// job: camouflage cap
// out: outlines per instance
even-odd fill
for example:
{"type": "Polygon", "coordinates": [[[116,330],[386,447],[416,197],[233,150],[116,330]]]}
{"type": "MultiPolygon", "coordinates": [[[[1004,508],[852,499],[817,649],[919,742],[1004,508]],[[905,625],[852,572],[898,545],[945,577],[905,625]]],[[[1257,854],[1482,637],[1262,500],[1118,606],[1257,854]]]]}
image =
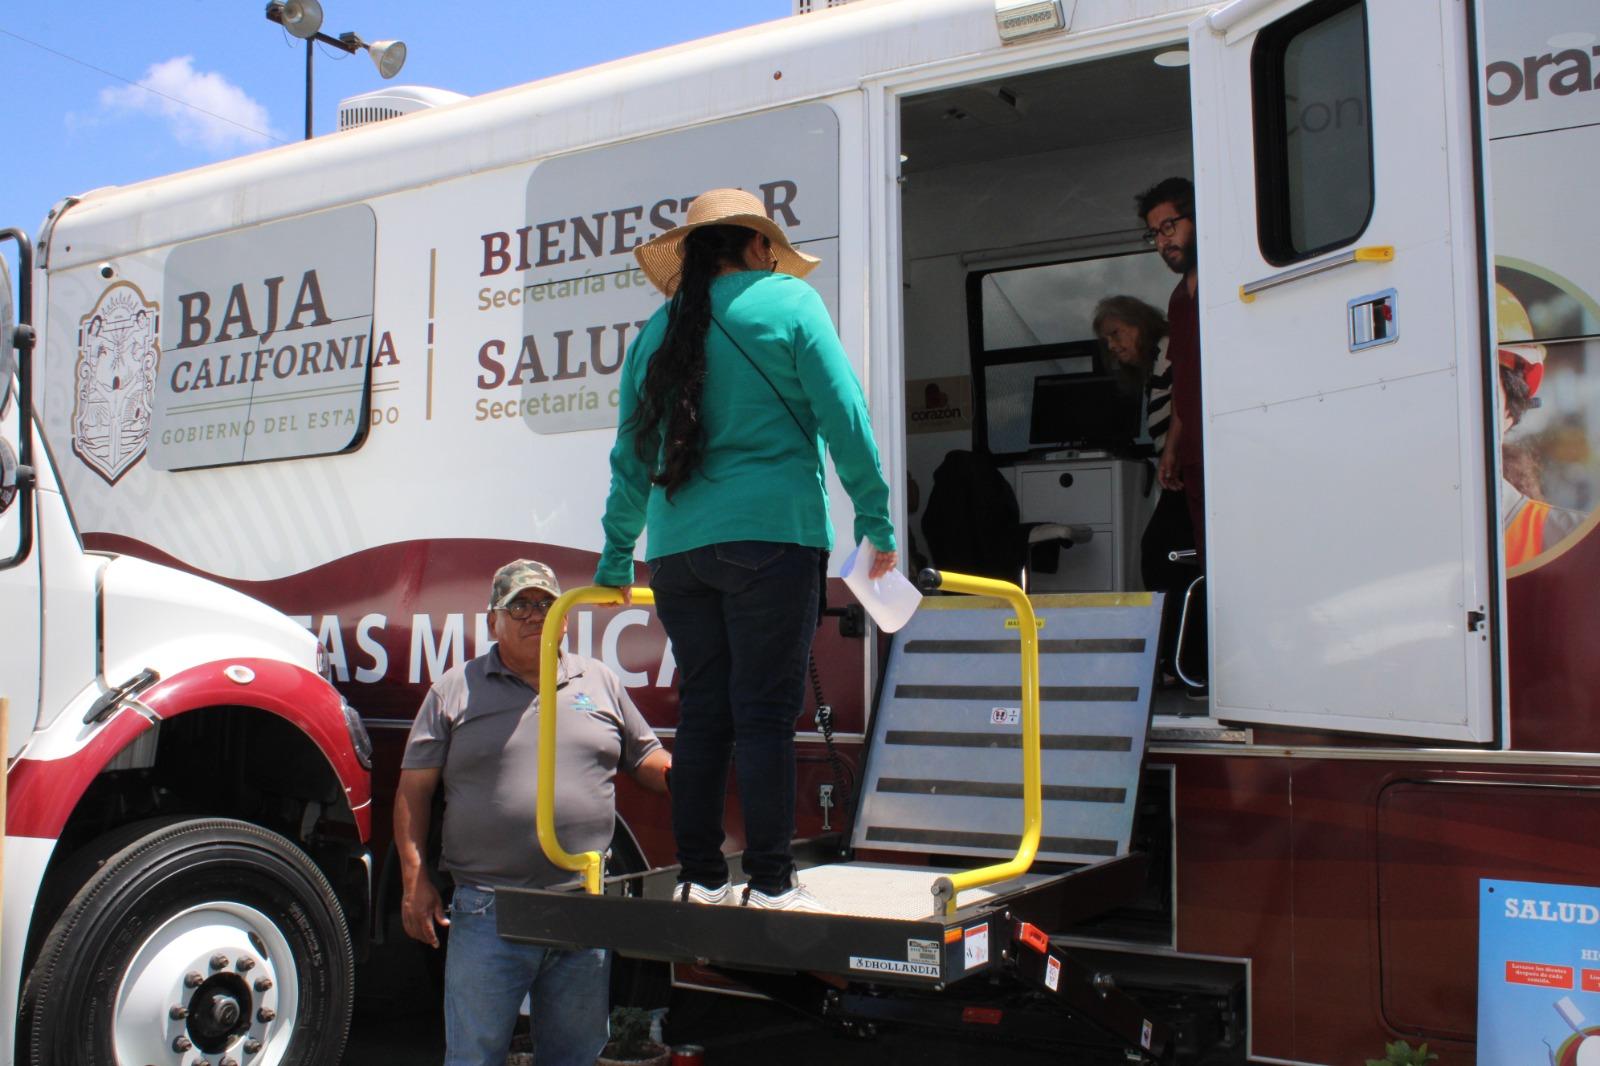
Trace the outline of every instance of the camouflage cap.
{"type": "Polygon", "coordinates": [[[544,564],[533,560],[519,559],[502,566],[496,573],[493,580],[490,602],[491,609],[505,607],[522,591],[529,588],[544,590],[555,596],[561,595],[560,585],[552,569],[544,564]]]}

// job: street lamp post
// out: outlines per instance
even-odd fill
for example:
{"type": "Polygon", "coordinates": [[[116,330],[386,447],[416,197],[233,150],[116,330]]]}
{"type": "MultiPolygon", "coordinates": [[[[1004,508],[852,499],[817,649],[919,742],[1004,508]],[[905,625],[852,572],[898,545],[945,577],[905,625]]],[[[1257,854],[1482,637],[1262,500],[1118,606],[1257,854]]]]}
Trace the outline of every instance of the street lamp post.
{"type": "Polygon", "coordinates": [[[270,0],[265,13],[267,19],[280,25],[292,36],[306,40],[305,93],[305,140],[313,137],[313,60],[315,42],[321,42],[351,54],[361,50],[367,51],[382,78],[389,79],[397,75],[406,60],[406,45],[399,41],[365,41],[352,31],[334,37],[320,32],[323,16],[319,0],[270,0]]]}

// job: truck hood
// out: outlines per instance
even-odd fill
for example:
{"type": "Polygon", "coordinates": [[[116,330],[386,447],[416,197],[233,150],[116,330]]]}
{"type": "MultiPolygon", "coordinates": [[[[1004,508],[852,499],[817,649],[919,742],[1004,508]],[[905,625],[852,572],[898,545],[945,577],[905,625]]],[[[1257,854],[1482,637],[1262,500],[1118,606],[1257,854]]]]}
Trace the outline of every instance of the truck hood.
{"type": "Polygon", "coordinates": [[[281,613],[256,600],[214,582],[128,556],[110,558],[101,575],[102,634],[105,678],[114,685],[150,667],[164,677],[202,663],[227,659],[262,658],[281,660],[316,672],[318,643],[311,633],[281,613]]]}

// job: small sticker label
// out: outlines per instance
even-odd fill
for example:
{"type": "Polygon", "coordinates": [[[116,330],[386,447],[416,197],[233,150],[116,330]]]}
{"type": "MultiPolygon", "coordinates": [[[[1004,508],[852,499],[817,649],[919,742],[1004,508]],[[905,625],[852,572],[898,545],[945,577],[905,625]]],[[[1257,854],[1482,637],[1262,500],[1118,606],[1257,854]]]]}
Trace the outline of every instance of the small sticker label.
{"type": "Polygon", "coordinates": [[[907,959],[913,963],[939,965],[942,955],[941,946],[938,942],[930,940],[908,939],[907,959]]]}
{"type": "Polygon", "coordinates": [[[990,721],[992,725],[1002,726],[1020,724],[1021,709],[1017,707],[994,707],[991,711],[990,721]]]}
{"type": "Polygon", "coordinates": [[[1140,1041],[1141,1047],[1146,1050],[1150,1050],[1153,1037],[1153,1027],[1152,1022],[1144,1019],[1142,1027],[1140,1041]]]}
{"type": "Polygon", "coordinates": [[[964,936],[964,964],[968,971],[987,964],[989,960],[989,926],[985,923],[980,925],[966,928],[964,936]]]}
{"type": "Polygon", "coordinates": [[[1061,964],[1055,956],[1047,956],[1046,962],[1045,981],[1046,988],[1053,992],[1058,990],[1060,980],[1061,964]]]}
{"type": "Polygon", "coordinates": [[[937,963],[931,964],[896,960],[851,956],[849,962],[850,969],[871,972],[891,973],[936,978],[941,977],[941,966],[937,963]]]}

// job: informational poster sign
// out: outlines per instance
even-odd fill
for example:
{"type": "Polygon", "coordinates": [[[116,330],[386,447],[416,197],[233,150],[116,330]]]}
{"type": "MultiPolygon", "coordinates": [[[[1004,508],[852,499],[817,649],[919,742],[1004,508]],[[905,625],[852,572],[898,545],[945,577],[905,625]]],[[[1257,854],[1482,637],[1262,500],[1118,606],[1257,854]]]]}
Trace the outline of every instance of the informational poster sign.
{"type": "Polygon", "coordinates": [[[1553,1066],[1585,1066],[1600,1061],[1600,888],[1484,879],[1480,880],[1478,1039],[1477,1061],[1481,1064],[1549,1064],[1553,1066]]]}

